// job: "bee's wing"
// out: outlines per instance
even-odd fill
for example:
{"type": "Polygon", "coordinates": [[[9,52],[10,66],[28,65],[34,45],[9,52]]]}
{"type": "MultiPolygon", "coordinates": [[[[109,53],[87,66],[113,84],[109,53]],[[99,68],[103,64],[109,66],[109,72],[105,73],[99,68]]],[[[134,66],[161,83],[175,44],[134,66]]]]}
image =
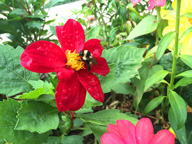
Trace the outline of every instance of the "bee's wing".
{"type": "Polygon", "coordinates": [[[91,60],[94,65],[97,66],[97,61],[93,56],[91,60]]]}

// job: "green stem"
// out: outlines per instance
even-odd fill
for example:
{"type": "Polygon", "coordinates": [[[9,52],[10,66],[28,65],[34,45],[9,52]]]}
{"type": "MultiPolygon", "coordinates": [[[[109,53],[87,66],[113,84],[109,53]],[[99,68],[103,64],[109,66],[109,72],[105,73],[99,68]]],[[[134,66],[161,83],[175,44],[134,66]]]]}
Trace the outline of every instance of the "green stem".
{"type": "Polygon", "coordinates": [[[170,88],[173,89],[174,80],[175,76],[176,65],[177,57],[178,50],[179,38],[179,32],[180,18],[180,12],[181,0],[177,0],[176,13],[176,28],[174,29],[176,29],[175,33],[176,31],[175,42],[175,48],[173,56],[172,71],[170,84],[170,88]]]}
{"type": "MultiPolygon", "coordinates": [[[[161,7],[156,7],[157,13],[157,23],[159,24],[161,20],[161,16],[160,11],[161,11],[161,7]]],[[[156,55],[156,51],[153,56],[153,58],[149,67],[150,68],[152,68],[153,64],[155,60],[156,55]]],[[[159,37],[157,31],[156,34],[156,40],[155,45],[157,46],[159,42],[159,37]]]]}

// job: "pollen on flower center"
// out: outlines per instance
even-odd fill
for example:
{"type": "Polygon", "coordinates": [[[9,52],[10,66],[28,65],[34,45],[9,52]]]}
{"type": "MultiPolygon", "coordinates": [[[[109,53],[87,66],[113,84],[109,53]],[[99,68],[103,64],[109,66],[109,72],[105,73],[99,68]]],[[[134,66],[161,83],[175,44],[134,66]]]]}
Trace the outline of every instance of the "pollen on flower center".
{"type": "Polygon", "coordinates": [[[188,20],[192,25],[192,18],[188,18],[188,20]]]}
{"type": "Polygon", "coordinates": [[[77,55],[75,52],[75,51],[71,53],[71,51],[70,50],[66,50],[65,55],[66,53],[67,61],[66,66],[67,68],[71,68],[76,71],[79,71],[81,69],[85,69],[84,64],[86,62],[81,61],[80,62],[81,58],[78,53],[77,55]]]}

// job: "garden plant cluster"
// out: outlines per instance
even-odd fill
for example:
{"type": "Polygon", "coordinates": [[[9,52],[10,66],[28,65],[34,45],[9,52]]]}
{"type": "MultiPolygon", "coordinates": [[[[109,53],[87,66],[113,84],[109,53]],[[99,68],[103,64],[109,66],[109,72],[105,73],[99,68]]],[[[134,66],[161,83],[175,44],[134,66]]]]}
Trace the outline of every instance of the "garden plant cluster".
{"type": "Polygon", "coordinates": [[[192,144],[192,19],[192,0],[87,0],[80,11],[73,11],[74,18],[68,18],[61,23],[55,24],[55,19],[49,20],[48,12],[52,7],[72,1],[58,0],[0,0],[0,34],[6,34],[8,40],[4,41],[4,36],[0,36],[0,144],[192,144]]]}

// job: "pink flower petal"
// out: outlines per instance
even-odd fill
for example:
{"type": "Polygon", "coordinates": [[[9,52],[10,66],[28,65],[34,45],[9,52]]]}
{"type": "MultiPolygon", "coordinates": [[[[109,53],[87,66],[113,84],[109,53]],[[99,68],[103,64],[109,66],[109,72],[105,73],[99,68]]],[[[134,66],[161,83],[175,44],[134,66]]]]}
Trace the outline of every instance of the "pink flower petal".
{"type": "Polygon", "coordinates": [[[175,138],[173,134],[168,130],[160,130],[158,133],[153,136],[147,144],[175,144],[175,138]]]}
{"type": "Polygon", "coordinates": [[[57,67],[61,67],[65,65],[66,58],[64,53],[62,51],[60,47],[55,44],[51,42],[45,41],[37,41],[28,46],[25,50],[21,56],[21,63],[24,60],[28,60],[22,58],[27,56],[30,60],[39,65],[44,65],[42,66],[54,68],[57,67]]]}
{"type": "Polygon", "coordinates": [[[118,128],[117,125],[111,124],[109,124],[107,128],[107,131],[111,133],[113,133],[119,136],[118,128]]]}
{"type": "Polygon", "coordinates": [[[96,66],[94,65],[93,64],[90,71],[101,75],[106,76],[109,72],[110,70],[108,65],[105,59],[101,57],[95,57],[97,61],[97,65],[96,66]]]}
{"type": "Polygon", "coordinates": [[[125,144],[136,144],[135,133],[135,127],[132,123],[127,120],[117,120],[117,125],[120,136],[123,140],[124,140],[125,144]]]}
{"type": "Polygon", "coordinates": [[[64,26],[57,26],[56,29],[57,36],[61,45],[61,46],[63,50],[64,51],[68,49],[72,51],[72,53],[75,49],[77,53],[78,52],[83,49],[85,42],[85,36],[84,31],[80,23],[72,19],[69,19],[65,24],[64,26]]]}
{"type": "Polygon", "coordinates": [[[89,40],[85,43],[84,50],[89,50],[87,51],[91,52],[94,57],[100,57],[102,53],[103,49],[101,43],[100,45],[100,40],[96,39],[91,39],[89,40]]]}
{"type": "Polygon", "coordinates": [[[164,6],[166,4],[166,0],[157,0],[156,5],[160,7],[164,6]]]}
{"type": "Polygon", "coordinates": [[[122,139],[120,137],[113,133],[104,133],[101,138],[100,141],[101,139],[101,144],[127,144],[125,143],[124,143],[122,139]]]}
{"type": "Polygon", "coordinates": [[[40,73],[45,73],[54,72],[55,70],[55,68],[51,67],[44,66],[44,64],[40,63],[35,63],[33,59],[27,56],[29,55],[26,55],[25,50],[22,54],[20,60],[21,58],[21,65],[26,69],[33,72],[40,73]]]}
{"type": "Polygon", "coordinates": [[[150,119],[146,118],[143,118],[139,120],[136,125],[136,140],[137,144],[147,144],[147,143],[151,138],[154,134],[153,134],[154,132],[152,123],[150,119]]]}
{"type": "Polygon", "coordinates": [[[142,0],[131,0],[131,2],[135,5],[142,0]]]}
{"type": "Polygon", "coordinates": [[[89,93],[92,97],[98,101],[103,102],[104,100],[104,94],[101,88],[100,82],[98,78],[93,73],[89,72],[86,70],[81,70],[77,72],[77,77],[78,75],[79,80],[84,87],[89,93]]]}
{"type": "Polygon", "coordinates": [[[149,4],[148,10],[152,10],[155,6],[156,4],[156,0],[149,0],[148,4],[149,4]]]}
{"type": "Polygon", "coordinates": [[[86,91],[84,87],[82,86],[77,77],[75,73],[73,76],[71,76],[70,80],[66,81],[59,81],[58,85],[57,86],[55,95],[56,101],[57,106],[59,111],[65,111],[69,110],[74,111],[79,110],[83,105],[85,101],[86,91]]]}

